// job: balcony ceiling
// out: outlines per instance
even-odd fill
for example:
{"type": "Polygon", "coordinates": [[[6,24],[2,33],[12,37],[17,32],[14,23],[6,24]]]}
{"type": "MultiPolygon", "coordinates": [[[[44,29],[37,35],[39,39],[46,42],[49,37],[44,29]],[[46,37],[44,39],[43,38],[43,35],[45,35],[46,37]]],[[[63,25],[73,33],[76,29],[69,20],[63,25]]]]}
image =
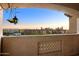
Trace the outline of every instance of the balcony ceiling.
{"type": "Polygon", "coordinates": [[[63,5],[63,6],[75,9],[79,11],[79,3],[55,3],[58,5],[63,5]]]}
{"type": "MultiPolygon", "coordinates": [[[[73,9],[75,9],[79,11],[79,3],[54,3],[54,4],[57,4],[57,5],[62,5],[62,6],[68,7],[73,9]]],[[[3,8],[7,8],[7,7],[10,7],[8,6],[8,3],[0,3],[0,7],[2,5],[3,8]]],[[[10,3],[11,6],[11,3],[10,3]]],[[[33,4],[33,3],[32,3],[33,4]]],[[[52,4],[53,4],[53,3],[52,4]]]]}

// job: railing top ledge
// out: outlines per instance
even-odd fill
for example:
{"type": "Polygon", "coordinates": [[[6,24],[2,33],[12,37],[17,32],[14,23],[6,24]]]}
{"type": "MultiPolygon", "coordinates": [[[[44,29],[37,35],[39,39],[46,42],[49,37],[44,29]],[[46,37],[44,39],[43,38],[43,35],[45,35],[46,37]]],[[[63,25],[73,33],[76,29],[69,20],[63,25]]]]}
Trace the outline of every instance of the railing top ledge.
{"type": "Polygon", "coordinates": [[[48,36],[68,36],[75,35],[79,35],[79,34],[49,34],[47,35],[27,35],[15,36],[2,36],[5,37],[36,37],[45,36],[43,37],[48,36]]]}

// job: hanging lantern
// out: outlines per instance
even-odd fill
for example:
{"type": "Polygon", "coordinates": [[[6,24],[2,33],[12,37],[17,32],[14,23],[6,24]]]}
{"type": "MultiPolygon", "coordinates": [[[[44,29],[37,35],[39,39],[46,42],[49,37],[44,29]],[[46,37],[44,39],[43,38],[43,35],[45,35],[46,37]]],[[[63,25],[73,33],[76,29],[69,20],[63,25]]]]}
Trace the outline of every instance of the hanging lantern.
{"type": "Polygon", "coordinates": [[[11,23],[17,24],[18,23],[18,19],[16,15],[16,8],[10,8],[9,13],[10,11],[9,17],[7,21],[11,23]]]}
{"type": "Polygon", "coordinates": [[[17,24],[18,23],[18,19],[15,15],[14,18],[13,18],[9,20],[7,20],[11,23],[17,24]]]}

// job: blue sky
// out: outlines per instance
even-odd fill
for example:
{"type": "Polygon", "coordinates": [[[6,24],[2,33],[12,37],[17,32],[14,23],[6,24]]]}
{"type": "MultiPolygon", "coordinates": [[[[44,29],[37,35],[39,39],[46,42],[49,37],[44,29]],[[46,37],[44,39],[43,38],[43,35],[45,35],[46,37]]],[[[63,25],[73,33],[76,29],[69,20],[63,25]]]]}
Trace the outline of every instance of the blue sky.
{"type": "Polygon", "coordinates": [[[26,29],[27,27],[28,25],[28,28],[31,27],[33,28],[34,25],[34,29],[36,26],[37,28],[44,27],[49,27],[53,28],[54,26],[54,28],[58,27],[62,27],[62,26],[66,29],[68,29],[68,24],[69,26],[68,21],[69,23],[68,19],[69,21],[68,17],[67,17],[63,14],[65,13],[60,11],[48,9],[42,8],[16,8],[18,9],[14,9],[13,12],[14,14],[16,11],[16,15],[19,20],[18,24],[17,25],[11,24],[7,21],[8,18],[12,18],[10,16],[10,10],[8,9],[9,10],[4,10],[4,21],[3,22],[5,23],[3,23],[6,27],[10,27],[11,25],[15,27],[17,26],[18,28],[21,24],[21,28],[23,25],[26,29]],[[38,25],[38,26],[37,27],[37,25],[38,25]]]}

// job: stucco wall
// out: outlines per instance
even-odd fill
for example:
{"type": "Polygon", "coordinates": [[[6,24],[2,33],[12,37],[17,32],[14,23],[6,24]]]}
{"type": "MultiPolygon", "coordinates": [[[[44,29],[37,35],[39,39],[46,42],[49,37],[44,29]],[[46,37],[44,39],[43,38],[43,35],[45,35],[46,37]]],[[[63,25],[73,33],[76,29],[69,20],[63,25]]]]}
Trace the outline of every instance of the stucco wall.
{"type": "Polygon", "coordinates": [[[2,25],[3,15],[3,11],[4,10],[0,9],[0,51],[1,49],[1,42],[2,30],[2,25]]]}
{"type": "Polygon", "coordinates": [[[45,36],[29,36],[15,37],[4,37],[2,38],[3,48],[3,52],[5,53],[9,53],[6,55],[27,55],[25,56],[30,55],[28,56],[32,55],[36,55],[34,56],[39,55],[75,55],[79,53],[79,35],[47,35],[45,36]]]}
{"type": "Polygon", "coordinates": [[[79,18],[77,18],[77,32],[79,35],[79,18]]]}
{"type": "MultiPolygon", "coordinates": [[[[77,27],[78,29],[77,24],[77,17],[75,15],[69,18],[69,33],[73,34],[71,33],[77,33],[77,27]]],[[[79,26],[79,25],[78,24],[78,26],[79,26]]]]}

